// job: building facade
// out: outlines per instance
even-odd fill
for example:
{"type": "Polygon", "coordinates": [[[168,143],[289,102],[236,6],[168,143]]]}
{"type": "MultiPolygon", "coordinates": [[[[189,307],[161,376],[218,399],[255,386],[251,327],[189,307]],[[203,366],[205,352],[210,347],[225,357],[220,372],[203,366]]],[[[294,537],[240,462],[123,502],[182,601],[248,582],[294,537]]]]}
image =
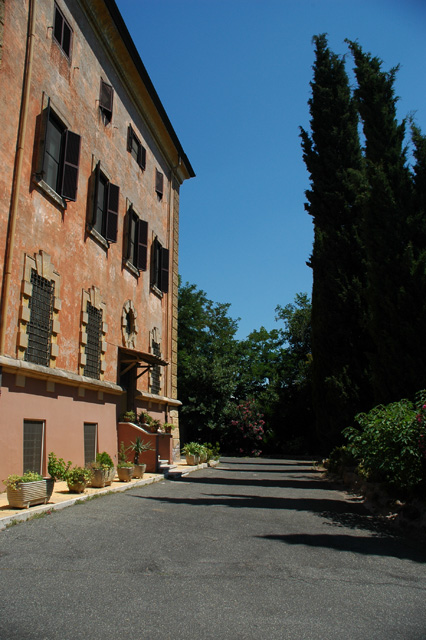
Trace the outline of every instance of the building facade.
{"type": "MultiPolygon", "coordinates": [[[[0,358],[1,384],[0,407],[0,478],[32,468],[46,474],[48,451],[79,464],[87,463],[97,451],[105,451],[117,459],[117,421],[123,410],[146,410],[155,418],[178,425],[177,370],[177,313],[179,194],[181,183],[195,175],[113,0],[24,0],[1,4],[0,108],[2,124],[0,191],[0,275],[1,293],[0,358]]],[[[174,430],[174,448],[179,451],[178,429],[174,430]]]]}

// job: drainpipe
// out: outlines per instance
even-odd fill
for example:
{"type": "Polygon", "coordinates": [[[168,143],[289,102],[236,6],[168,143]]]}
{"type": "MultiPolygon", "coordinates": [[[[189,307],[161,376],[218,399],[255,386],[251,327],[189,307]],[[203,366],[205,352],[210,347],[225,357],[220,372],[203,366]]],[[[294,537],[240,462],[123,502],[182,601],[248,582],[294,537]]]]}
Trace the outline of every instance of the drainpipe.
{"type": "Polygon", "coordinates": [[[35,0],[29,0],[27,42],[23,79],[23,87],[20,111],[17,145],[14,167],[8,228],[6,240],[5,265],[1,298],[0,337],[0,356],[5,354],[5,343],[10,283],[12,268],[14,248],[14,242],[18,209],[25,141],[25,134],[27,122],[33,58],[35,18],[35,0]]]}

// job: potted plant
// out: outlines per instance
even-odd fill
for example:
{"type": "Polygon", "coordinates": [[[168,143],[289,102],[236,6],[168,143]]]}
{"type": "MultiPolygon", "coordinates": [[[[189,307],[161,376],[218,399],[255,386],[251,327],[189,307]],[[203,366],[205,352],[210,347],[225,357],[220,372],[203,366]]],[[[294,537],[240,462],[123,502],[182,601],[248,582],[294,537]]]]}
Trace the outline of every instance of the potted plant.
{"type": "Polygon", "coordinates": [[[10,507],[17,508],[27,508],[34,505],[41,504],[46,504],[48,501],[46,482],[41,475],[35,472],[28,471],[21,475],[9,475],[5,482],[7,489],[7,496],[10,507]]]}
{"type": "Polygon", "coordinates": [[[156,433],[161,425],[160,421],[151,417],[147,412],[143,411],[138,415],[139,424],[146,430],[152,433],[156,433]]]}
{"type": "Polygon", "coordinates": [[[139,437],[137,437],[135,442],[132,442],[129,448],[134,452],[134,465],[133,478],[142,478],[146,470],[146,464],[139,463],[139,457],[143,452],[152,450],[151,445],[150,447],[151,442],[146,443],[139,437]]]}
{"type": "Polygon", "coordinates": [[[97,453],[96,458],[96,463],[102,465],[105,471],[105,485],[110,486],[115,476],[115,471],[114,464],[112,459],[106,451],[101,453],[97,453]]]}
{"type": "Polygon", "coordinates": [[[186,461],[187,464],[193,466],[199,464],[200,460],[200,444],[195,442],[191,442],[184,445],[182,449],[182,454],[185,455],[186,461]]]}
{"type": "Polygon", "coordinates": [[[119,461],[117,465],[117,470],[118,476],[120,481],[125,482],[129,482],[132,478],[134,469],[133,464],[127,461],[127,451],[124,446],[124,442],[122,440],[120,447],[118,455],[119,461]]]}
{"type": "Polygon", "coordinates": [[[136,413],[132,410],[128,410],[120,415],[120,421],[127,422],[135,422],[136,420],[136,413]]]}
{"type": "Polygon", "coordinates": [[[165,433],[166,433],[170,434],[175,427],[174,426],[172,423],[167,423],[166,421],[163,426],[165,433]]]}
{"type": "Polygon", "coordinates": [[[54,486],[55,481],[66,481],[66,475],[72,463],[71,461],[65,462],[63,458],[57,458],[54,452],[50,452],[48,455],[48,472],[51,478],[46,478],[47,494],[49,500],[53,492],[54,486]]]}
{"type": "Polygon", "coordinates": [[[79,466],[75,466],[67,471],[66,478],[68,488],[71,493],[83,493],[86,487],[91,480],[93,473],[91,469],[79,466]]]}

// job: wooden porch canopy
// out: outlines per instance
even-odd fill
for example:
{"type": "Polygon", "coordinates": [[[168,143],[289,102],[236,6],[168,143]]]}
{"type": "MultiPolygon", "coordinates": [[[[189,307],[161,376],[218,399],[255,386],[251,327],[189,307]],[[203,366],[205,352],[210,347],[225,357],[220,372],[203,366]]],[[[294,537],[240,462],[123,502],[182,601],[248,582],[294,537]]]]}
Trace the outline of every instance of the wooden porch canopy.
{"type": "Polygon", "coordinates": [[[122,376],[135,366],[138,369],[142,369],[137,378],[141,376],[154,366],[168,366],[169,363],[160,357],[153,354],[139,351],[123,347],[119,347],[120,361],[120,375],[122,376]]]}

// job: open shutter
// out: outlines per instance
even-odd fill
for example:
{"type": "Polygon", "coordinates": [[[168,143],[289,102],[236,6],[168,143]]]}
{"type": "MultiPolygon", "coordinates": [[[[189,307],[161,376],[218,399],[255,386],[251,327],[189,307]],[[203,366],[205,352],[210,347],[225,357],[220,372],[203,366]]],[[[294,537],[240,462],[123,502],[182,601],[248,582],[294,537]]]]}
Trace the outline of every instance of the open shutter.
{"type": "Polygon", "coordinates": [[[169,249],[162,248],[160,253],[161,259],[161,277],[160,288],[164,293],[168,293],[169,287],[169,249]]]}
{"type": "Polygon", "coordinates": [[[101,79],[100,93],[99,104],[100,107],[108,117],[110,121],[112,117],[113,105],[113,96],[114,92],[112,86],[108,84],[101,79]]]}
{"type": "Polygon", "coordinates": [[[105,238],[110,242],[117,242],[118,213],[119,201],[119,187],[109,182],[108,187],[107,210],[106,229],[106,233],[105,238]]]}
{"type": "Polygon", "coordinates": [[[147,256],[148,234],[148,224],[145,220],[138,219],[137,226],[137,269],[145,271],[147,267],[147,256]]]}
{"type": "Polygon", "coordinates": [[[127,151],[129,152],[133,151],[132,150],[133,131],[131,126],[130,123],[128,127],[127,142],[127,151]]]}
{"type": "Polygon", "coordinates": [[[94,195],[92,215],[91,224],[93,226],[95,226],[97,218],[97,209],[98,195],[98,191],[100,176],[100,160],[96,166],[94,174],[94,195]]]}
{"type": "Polygon", "coordinates": [[[40,143],[39,154],[39,159],[38,166],[40,177],[45,178],[46,169],[45,166],[45,160],[47,145],[48,128],[49,124],[50,110],[50,99],[49,97],[47,107],[43,111],[41,117],[39,145],[40,143]]]}
{"type": "Polygon", "coordinates": [[[140,167],[144,170],[146,167],[146,150],[140,143],[138,151],[138,163],[140,167]]]}
{"type": "Polygon", "coordinates": [[[67,129],[64,133],[64,156],[62,172],[62,181],[61,194],[63,198],[72,201],[76,200],[78,181],[78,174],[81,137],[67,129]]]}
{"type": "Polygon", "coordinates": [[[156,169],[156,182],[155,189],[158,195],[162,196],[163,194],[163,173],[162,173],[156,169]]]}

